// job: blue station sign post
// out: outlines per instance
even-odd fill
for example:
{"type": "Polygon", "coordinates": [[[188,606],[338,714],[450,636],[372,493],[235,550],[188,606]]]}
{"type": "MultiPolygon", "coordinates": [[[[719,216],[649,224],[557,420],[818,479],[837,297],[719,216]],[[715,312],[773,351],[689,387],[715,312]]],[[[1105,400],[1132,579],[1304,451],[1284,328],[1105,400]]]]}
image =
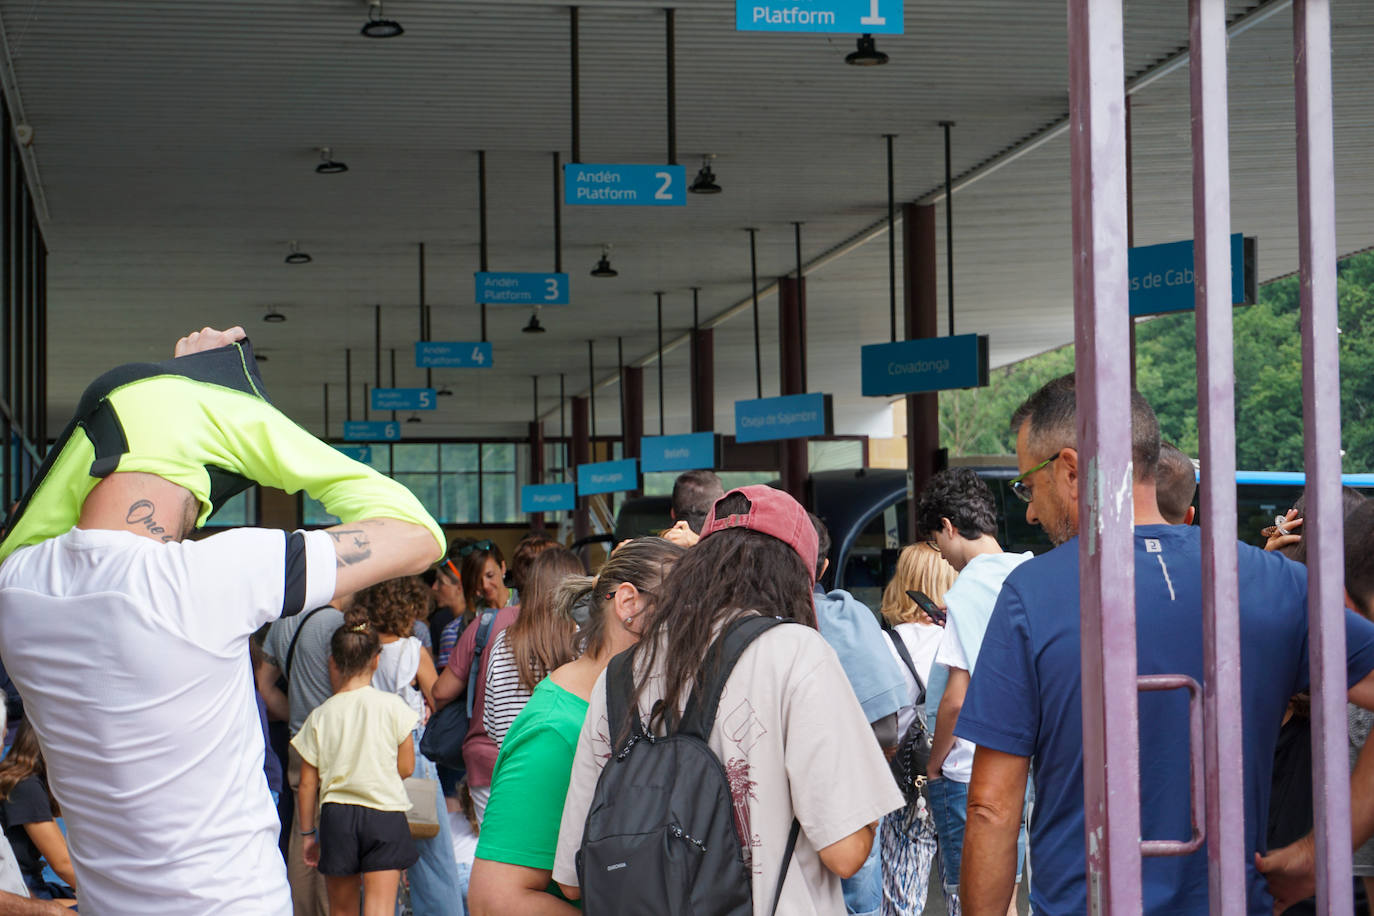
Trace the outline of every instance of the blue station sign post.
{"type": "Polygon", "coordinates": [[[367,445],[347,446],[349,445],[335,445],[336,449],[349,458],[360,463],[369,464],[371,461],[371,447],[367,445]]]}
{"type": "MultiPolygon", "coordinates": [[[[1194,240],[1186,240],[1131,248],[1128,253],[1129,297],[1129,312],[1132,317],[1191,310],[1195,307],[1194,254],[1194,240]]],[[[1232,304],[1254,304],[1257,300],[1257,244],[1255,238],[1244,238],[1239,232],[1230,236],[1231,280],[1232,304]]]]}
{"type": "Polygon", "coordinates": [[[630,459],[583,464],[577,467],[577,488],[579,496],[587,496],[602,493],[620,492],[639,489],[637,459],[630,459]]]}
{"type": "Polygon", "coordinates": [[[399,422],[367,421],[345,421],[344,426],[344,441],[381,442],[397,441],[401,439],[401,426],[399,422]]]}
{"type": "Polygon", "coordinates": [[[576,509],[576,491],[573,483],[555,483],[551,484],[522,485],[520,493],[520,511],[526,513],[561,511],[572,511],[576,509]]]}
{"type": "Polygon", "coordinates": [[[641,439],[640,465],[644,472],[673,472],[716,467],[716,437],[712,431],[688,434],[645,437],[641,439]]]}
{"type": "Polygon", "coordinates": [[[883,396],[985,386],[988,382],[988,339],[986,335],[963,335],[917,339],[870,345],[862,347],[862,395],[867,396],[883,396]]]}
{"type": "Polygon", "coordinates": [[[831,396],[823,393],[813,393],[758,399],[737,401],[735,405],[736,422],[735,439],[740,443],[824,436],[831,435],[833,428],[833,408],[831,396]]]}
{"type": "Polygon", "coordinates": [[[569,275],[564,273],[492,272],[477,272],[474,276],[474,304],[511,305],[568,305],[570,293],[569,275]]]}
{"type": "Polygon", "coordinates": [[[422,410],[435,410],[437,406],[437,391],[433,388],[375,388],[371,390],[370,403],[371,409],[375,411],[422,410]]]}
{"type": "Polygon", "coordinates": [[[680,165],[600,164],[569,163],[564,166],[565,205],[678,206],[686,206],[686,169],[680,165]]]}
{"type": "Polygon", "coordinates": [[[418,368],[490,368],[492,364],[492,346],[491,342],[431,341],[417,341],[415,345],[415,363],[418,368]]]}
{"type": "Polygon", "coordinates": [[[736,0],[736,31],[804,32],[878,34],[903,34],[903,0],[736,0]]]}

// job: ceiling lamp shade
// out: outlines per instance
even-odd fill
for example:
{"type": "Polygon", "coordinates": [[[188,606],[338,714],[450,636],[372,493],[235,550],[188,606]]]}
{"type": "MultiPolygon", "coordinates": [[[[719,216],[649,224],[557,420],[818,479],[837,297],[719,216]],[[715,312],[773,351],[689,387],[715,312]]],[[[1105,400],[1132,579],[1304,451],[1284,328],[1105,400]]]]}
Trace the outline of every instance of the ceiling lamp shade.
{"type": "Polygon", "coordinates": [[[529,321],[526,326],[522,329],[522,333],[529,334],[539,334],[546,333],[546,329],[540,323],[537,311],[531,314],[529,321]]]}
{"type": "Polygon", "coordinates": [[[718,194],[723,190],[716,182],[716,177],[711,168],[710,162],[715,156],[708,153],[703,159],[703,163],[697,175],[688,189],[690,193],[703,194],[718,194]]]}
{"type": "Polygon", "coordinates": [[[287,264],[293,265],[308,264],[313,260],[312,256],[305,252],[300,251],[298,242],[293,241],[289,243],[290,251],[283,261],[287,264]]]}
{"type": "Polygon", "coordinates": [[[455,393],[449,388],[445,386],[439,388],[435,395],[441,397],[451,397],[455,393]]]}
{"type": "Polygon", "coordinates": [[[410,423],[419,423],[423,422],[422,418],[417,415],[412,415],[407,418],[405,422],[410,423]]]}
{"type": "Polygon", "coordinates": [[[611,265],[609,259],[610,245],[603,245],[602,254],[595,268],[590,271],[591,276],[599,278],[612,278],[618,276],[618,272],[611,265]]]}
{"type": "Polygon", "coordinates": [[[271,307],[267,313],[263,316],[262,321],[269,323],[282,323],[287,321],[287,317],[278,311],[275,307],[271,307]]]}
{"type": "Polygon", "coordinates": [[[888,63],[889,59],[888,55],[876,49],[875,41],[870,34],[864,34],[857,41],[857,50],[845,56],[845,62],[850,65],[857,66],[876,66],[888,63]]]}
{"type": "Polygon", "coordinates": [[[320,149],[321,159],[320,163],[316,165],[315,170],[317,174],[337,174],[349,171],[346,163],[332,159],[332,152],[330,147],[324,147],[320,149]]]}
{"type": "Polygon", "coordinates": [[[383,17],[383,8],[380,0],[369,3],[369,13],[368,20],[360,30],[360,35],[371,38],[388,38],[397,37],[404,34],[404,28],[397,22],[383,17]]]}

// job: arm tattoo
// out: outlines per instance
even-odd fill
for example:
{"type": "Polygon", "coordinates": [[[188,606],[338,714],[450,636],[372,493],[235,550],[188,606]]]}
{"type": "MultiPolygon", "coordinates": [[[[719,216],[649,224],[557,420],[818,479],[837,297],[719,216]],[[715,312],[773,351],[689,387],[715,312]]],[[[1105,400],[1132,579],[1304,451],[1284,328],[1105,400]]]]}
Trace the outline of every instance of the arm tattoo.
{"type": "Polygon", "coordinates": [[[143,527],[151,534],[158,537],[164,543],[173,541],[177,536],[173,533],[168,533],[164,527],[157,524],[154,518],[156,507],[150,500],[141,499],[131,504],[126,514],[126,523],[132,525],[139,525],[143,527]]]}
{"type": "Polygon", "coordinates": [[[370,540],[366,532],[360,529],[335,530],[328,531],[336,545],[336,562],[338,568],[349,566],[370,558],[372,554],[370,540]]]}

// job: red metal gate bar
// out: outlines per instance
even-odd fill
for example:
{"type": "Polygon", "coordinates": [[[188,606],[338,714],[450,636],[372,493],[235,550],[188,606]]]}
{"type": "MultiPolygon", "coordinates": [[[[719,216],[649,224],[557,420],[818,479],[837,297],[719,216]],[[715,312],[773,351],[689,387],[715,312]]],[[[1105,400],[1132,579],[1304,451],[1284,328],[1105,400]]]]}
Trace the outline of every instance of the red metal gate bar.
{"type": "Polygon", "coordinates": [[[1304,534],[1308,548],[1309,664],[1312,684],[1313,778],[1317,864],[1318,912],[1332,914],[1352,911],[1352,859],[1345,707],[1346,701],[1345,630],[1343,620],[1343,522],[1340,486],[1340,400],[1335,248],[1330,12],[1328,0],[1296,0],[1293,7],[1297,145],[1298,199],[1304,399],[1305,466],[1307,478],[1307,512],[1304,534]]]}
{"type": "Polygon", "coordinates": [[[1210,910],[1213,915],[1243,916],[1247,911],[1246,853],[1244,828],[1243,753],[1237,556],[1233,349],[1230,240],[1231,226],[1227,94],[1227,26],[1224,0],[1190,0],[1190,77],[1197,331],[1198,417],[1201,470],[1205,756],[1205,788],[1210,910]]]}
{"type": "MultiPolygon", "coordinates": [[[[1194,679],[1186,675],[1159,674],[1139,676],[1138,689],[1142,691],[1185,689],[1189,691],[1189,736],[1191,815],[1192,834],[1188,841],[1166,840],[1141,840],[1142,856],[1182,856],[1191,854],[1199,849],[1209,834],[1205,826],[1207,794],[1204,790],[1205,761],[1201,688],[1194,679]]],[[[1245,891],[1242,886],[1240,894],[1243,907],[1245,891]]]]}
{"type": "Polygon", "coordinates": [[[1141,912],[1141,873],[1132,480],[1129,360],[1121,358],[1129,351],[1125,190],[1123,21],[1121,0],[1068,0],[1072,192],[1080,508],[1079,514],[1085,817],[1088,906],[1092,913],[1128,914],[1141,912]]]}

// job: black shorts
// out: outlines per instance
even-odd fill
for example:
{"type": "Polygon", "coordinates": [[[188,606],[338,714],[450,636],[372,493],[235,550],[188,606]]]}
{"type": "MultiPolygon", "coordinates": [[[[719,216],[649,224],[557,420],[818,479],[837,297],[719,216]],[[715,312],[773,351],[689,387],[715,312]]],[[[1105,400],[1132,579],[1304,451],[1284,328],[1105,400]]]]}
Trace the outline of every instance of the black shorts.
{"type": "Polygon", "coordinates": [[[419,858],[404,812],[386,811],[350,804],[326,803],[321,808],[318,826],[320,849],[319,872],[324,875],[338,877],[391,869],[403,870],[413,865],[419,858]]]}

